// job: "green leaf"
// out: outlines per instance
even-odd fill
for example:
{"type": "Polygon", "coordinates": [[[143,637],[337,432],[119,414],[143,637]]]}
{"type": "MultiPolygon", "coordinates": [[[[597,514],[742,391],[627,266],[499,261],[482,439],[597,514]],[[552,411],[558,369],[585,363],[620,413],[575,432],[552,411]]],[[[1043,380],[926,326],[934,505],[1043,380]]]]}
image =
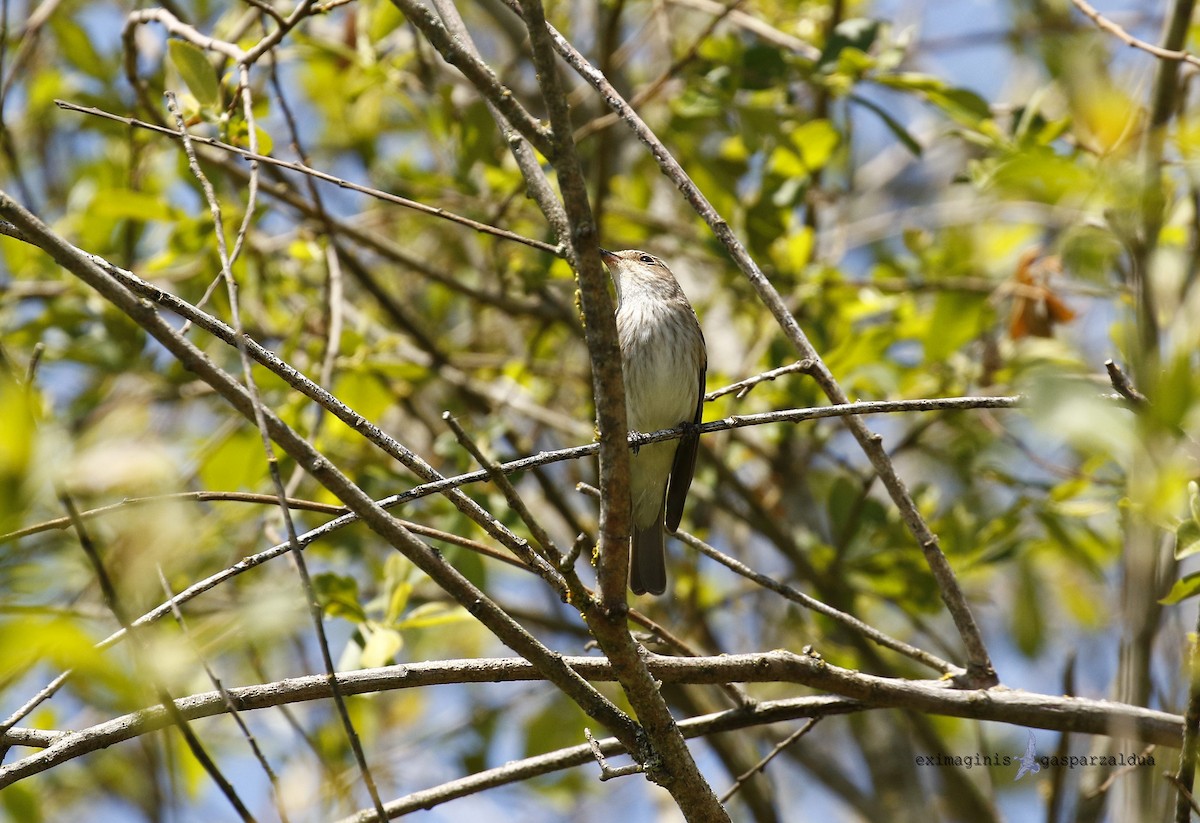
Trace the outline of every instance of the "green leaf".
{"type": "Polygon", "coordinates": [[[327,615],[335,617],[342,617],[357,623],[365,623],[367,617],[359,602],[357,582],[355,578],[330,572],[325,572],[313,576],[313,586],[318,600],[327,615]]]}
{"type": "Polygon", "coordinates": [[[189,42],[173,39],[168,44],[170,60],[191,92],[202,106],[217,108],[220,103],[220,87],[216,71],[203,50],[189,42]]]}
{"type": "Polygon", "coordinates": [[[1074,276],[1107,286],[1114,268],[1124,252],[1124,247],[1111,230],[1097,226],[1079,225],[1068,229],[1060,242],[1060,253],[1064,270],[1069,272],[1074,276]]]}
{"type": "Polygon", "coordinates": [[[923,149],[917,141],[899,122],[880,106],[874,102],[858,95],[850,95],[849,100],[866,108],[878,116],[888,128],[914,156],[919,157],[923,154],[923,149]]]}
{"type": "Polygon", "coordinates": [[[83,71],[92,77],[106,82],[111,79],[111,71],[105,61],[96,50],[90,37],[85,28],[65,14],[59,13],[51,16],[51,27],[59,42],[59,52],[69,64],[83,71]]]}
{"type": "Polygon", "coordinates": [[[44,801],[31,787],[25,784],[12,784],[0,796],[0,801],[8,815],[8,819],[26,821],[26,823],[41,823],[45,818],[41,811],[44,801]]]}
{"type": "Polygon", "coordinates": [[[929,362],[941,362],[980,333],[982,325],[980,315],[981,301],[978,296],[960,292],[945,291],[937,294],[927,336],[923,341],[926,357],[929,362]]]}
{"type": "Polygon", "coordinates": [[[1176,581],[1171,590],[1159,603],[1163,605],[1173,605],[1200,594],[1200,572],[1193,572],[1176,581]]]}
{"type": "Polygon", "coordinates": [[[991,176],[991,182],[1003,193],[1012,196],[1022,196],[1041,202],[1054,204],[1066,199],[1080,199],[1093,194],[1095,183],[1093,176],[1071,159],[1042,150],[1025,152],[1002,161],[995,168],[991,176]]]}
{"type": "Polygon", "coordinates": [[[835,27],[817,63],[817,69],[826,69],[836,63],[844,50],[853,49],[862,52],[868,52],[876,40],[880,29],[880,21],[861,18],[851,18],[843,21],[835,27]]]}
{"type": "Polygon", "coordinates": [[[113,188],[97,191],[88,210],[88,219],[104,218],[109,219],[130,219],[142,221],[166,221],[172,217],[172,210],[168,201],[159,195],[123,188],[113,188]]]}
{"type": "Polygon", "coordinates": [[[403,621],[397,623],[395,628],[408,629],[426,628],[462,622],[468,622],[472,619],[470,615],[463,607],[455,605],[451,606],[440,603],[426,603],[412,610],[403,621]]]}
{"type": "Polygon", "coordinates": [[[975,92],[961,88],[949,88],[942,92],[932,92],[928,94],[928,100],[940,108],[949,116],[961,124],[974,127],[981,121],[992,119],[991,110],[987,101],[975,92]]]}
{"type": "Polygon", "coordinates": [[[766,89],[777,88],[786,75],[787,65],[781,50],[777,48],[763,45],[756,45],[747,49],[742,56],[744,69],[739,86],[743,89],[766,89]]]}
{"type": "Polygon", "coordinates": [[[862,485],[840,475],[835,480],[830,490],[827,504],[833,533],[837,542],[842,545],[848,545],[860,528],[861,520],[857,518],[852,519],[864,495],[862,485]]]}
{"type": "Polygon", "coordinates": [[[840,134],[828,120],[820,119],[806,122],[793,130],[789,136],[792,144],[798,152],[805,168],[810,172],[820,169],[828,163],[840,141],[840,134]]]}
{"type": "Polygon", "coordinates": [[[395,657],[403,647],[403,639],[400,633],[392,629],[363,624],[362,630],[366,635],[359,661],[360,666],[364,668],[374,668],[391,664],[395,662],[395,657]]]}
{"type": "Polygon", "coordinates": [[[942,79],[929,75],[911,72],[904,72],[895,74],[871,77],[875,82],[888,87],[922,96],[959,124],[972,128],[978,128],[981,121],[990,120],[992,116],[988,102],[978,94],[970,90],[951,86],[942,79]]]}
{"type": "Polygon", "coordinates": [[[1044,644],[1045,628],[1045,617],[1038,579],[1032,559],[1026,556],[1017,567],[1015,606],[1012,613],[1012,636],[1021,652],[1031,658],[1036,656],[1044,644]]]}
{"type": "Polygon", "coordinates": [[[1200,551],[1200,526],[1194,518],[1182,522],[1175,531],[1176,541],[1174,555],[1177,560],[1196,553],[1200,551]]]}

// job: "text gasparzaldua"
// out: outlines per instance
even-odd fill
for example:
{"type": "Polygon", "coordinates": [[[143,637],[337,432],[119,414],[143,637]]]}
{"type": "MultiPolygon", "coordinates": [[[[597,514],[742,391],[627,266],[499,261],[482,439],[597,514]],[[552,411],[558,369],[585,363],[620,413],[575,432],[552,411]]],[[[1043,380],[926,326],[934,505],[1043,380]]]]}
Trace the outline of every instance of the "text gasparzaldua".
{"type": "MultiPolygon", "coordinates": [[[[1073,768],[1096,766],[1155,766],[1155,760],[1152,754],[1118,752],[1108,755],[1038,756],[1033,760],[1043,767],[1051,766],[1073,768]]],[[[919,755],[914,758],[915,764],[919,766],[954,766],[966,768],[980,767],[1011,766],[1021,761],[1020,756],[1012,755],[975,753],[966,755],[956,755],[939,753],[934,755],[919,755]]]]}

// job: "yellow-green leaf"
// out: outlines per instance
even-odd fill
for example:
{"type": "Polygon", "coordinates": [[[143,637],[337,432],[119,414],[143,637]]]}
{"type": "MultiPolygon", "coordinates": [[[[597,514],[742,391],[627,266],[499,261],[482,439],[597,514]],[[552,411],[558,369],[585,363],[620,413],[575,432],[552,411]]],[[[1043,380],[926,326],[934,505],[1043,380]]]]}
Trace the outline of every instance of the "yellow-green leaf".
{"type": "Polygon", "coordinates": [[[1174,553],[1175,559],[1181,559],[1190,555],[1200,552],[1200,525],[1193,518],[1182,522],[1176,530],[1176,544],[1174,553]]]}
{"type": "Polygon", "coordinates": [[[168,45],[170,60],[191,92],[202,106],[217,107],[220,102],[220,88],[216,71],[203,50],[187,41],[172,39],[168,45]]]}
{"type": "Polygon", "coordinates": [[[1172,605],[1200,594],[1200,572],[1193,572],[1185,576],[1176,582],[1166,597],[1162,598],[1159,603],[1165,605],[1172,605]]]}

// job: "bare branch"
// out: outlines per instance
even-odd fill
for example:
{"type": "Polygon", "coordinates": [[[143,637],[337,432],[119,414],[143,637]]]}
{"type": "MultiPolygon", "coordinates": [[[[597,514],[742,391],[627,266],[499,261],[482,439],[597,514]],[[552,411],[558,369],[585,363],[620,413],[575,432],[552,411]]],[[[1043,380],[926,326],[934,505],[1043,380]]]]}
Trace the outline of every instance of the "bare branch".
{"type": "MultiPolygon", "coordinates": [[[[160,683],[152,668],[148,666],[139,638],[132,644],[139,663],[138,669],[149,678],[165,716],[171,724],[177,727],[189,750],[242,820],[251,823],[255,820],[232,785],[206,751],[171,697],[165,686],[160,683]]],[[[106,605],[123,629],[132,635],[131,625],[118,596],[116,589],[98,552],[70,496],[64,491],[59,491],[59,498],[70,518],[80,544],[93,568],[106,605]]]]}
{"type": "Polygon", "coordinates": [[[600,768],[600,778],[602,782],[612,779],[644,772],[644,767],[639,763],[635,762],[622,767],[613,767],[609,765],[598,740],[592,736],[590,730],[585,728],[585,737],[593,756],[600,768]]]}
{"type": "Polygon", "coordinates": [[[804,736],[820,721],[821,717],[814,717],[796,731],[779,743],[749,770],[737,776],[733,784],[720,798],[721,802],[728,802],[750,777],[762,771],[775,757],[804,736]]]}
{"type": "Polygon", "coordinates": [[[964,672],[960,667],[943,660],[928,652],[897,639],[844,612],[834,608],[789,586],[757,572],[692,535],[679,530],[676,535],[681,541],[720,563],[740,575],[809,609],[839,622],[881,646],[897,652],[946,675],[961,676],[964,672]]]}
{"type": "MultiPolygon", "coordinates": [[[[262,163],[303,174],[376,199],[465,226],[481,233],[516,242],[560,257],[564,251],[559,247],[460,215],[439,207],[435,207],[368,186],[362,185],[313,168],[302,162],[292,162],[261,154],[253,149],[245,149],[212,138],[188,133],[187,140],[241,157],[253,163],[262,163]]],[[[181,132],[133,118],[125,117],[93,107],[82,106],[57,99],[54,103],[62,109],[98,117],[142,129],[174,139],[182,139],[181,132]]]]}
{"type": "Polygon", "coordinates": [[[1114,389],[1132,405],[1136,408],[1141,408],[1147,405],[1148,401],[1144,394],[1137,390],[1130,379],[1117,363],[1110,359],[1104,363],[1114,389]]]}
{"type": "MultiPolygon", "coordinates": [[[[241,364],[245,389],[253,421],[260,435],[270,478],[278,499],[278,510],[284,523],[290,550],[313,625],[315,637],[329,683],[335,708],[367,790],[381,823],[386,819],[381,798],[362,745],[336,680],[336,669],[324,624],[324,610],[318,598],[299,541],[293,518],[286,502],[287,494],[268,426],[266,413],[253,376],[252,362],[247,349],[244,328],[241,320],[238,286],[231,269],[249,226],[250,214],[257,189],[257,165],[251,165],[250,203],[233,251],[227,250],[220,204],[213,188],[198,164],[184,121],[173,94],[166,92],[167,105],[175,120],[191,170],[203,188],[214,222],[216,243],[235,333],[235,341],[241,364]]],[[[251,119],[251,149],[257,147],[251,119]]],[[[243,78],[248,82],[244,64],[241,68],[243,78]]],[[[247,108],[251,105],[248,96],[244,98],[247,108]]]]}
{"type": "Polygon", "coordinates": [[[1116,37],[1129,46],[1146,52],[1162,60],[1181,62],[1186,62],[1196,66],[1200,66],[1200,59],[1186,51],[1160,47],[1135,37],[1130,34],[1118,24],[1103,15],[1085,0],[1071,0],[1072,4],[1086,16],[1094,22],[1098,28],[1116,37]]]}
{"type": "Polygon", "coordinates": [[[806,373],[810,371],[813,365],[810,361],[801,360],[791,364],[771,370],[737,382],[705,394],[705,401],[710,402],[724,395],[736,392],[736,399],[741,399],[748,395],[751,389],[759,383],[773,381],[779,377],[794,373],[806,373]]]}
{"type": "Polygon", "coordinates": [[[510,89],[501,84],[490,67],[454,38],[431,10],[417,0],[391,0],[414,26],[418,28],[446,61],[457,67],[488,102],[492,103],[530,144],[544,155],[555,160],[549,132],[517,100],[510,89]]]}
{"type": "MultiPolygon", "coordinates": [[[[874,708],[898,708],[946,716],[998,721],[1022,726],[1105,736],[1118,728],[1130,738],[1170,748],[1179,746],[1184,722],[1181,716],[1111,701],[1035,693],[1014,689],[960,690],[945,681],[904,680],[874,676],[837,667],[815,657],[778,650],[762,653],[693,658],[647,655],[650,674],[663,683],[720,684],[730,682],[793,683],[834,693],[840,697],[803,698],[799,701],[763,702],[718,714],[727,725],[706,728],[705,733],[801,717],[874,708]],[[804,706],[804,713],[775,714],[784,706],[804,706]]],[[[339,685],[347,696],[456,683],[536,681],[545,679],[536,666],[521,658],[490,658],[426,662],[338,673],[339,685]]],[[[165,709],[157,705],[75,732],[55,733],[50,748],[0,768],[0,788],[58,764],[170,725],[165,709]]],[[[329,699],[329,687],[323,675],[311,675],[272,683],[227,689],[241,712],[298,702],[329,699]]],[[[188,720],[219,715],[227,709],[219,692],[206,692],[174,701],[179,711],[188,720]]],[[[611,681],[615,676],[610,662],[597,657],[562,657],[561,662],[579,676],[596,681],[611,681]]],[[[585,756],[574,765],[591,760],[590,746],[579,746],[585,756]]],[[[25,742],[32,740],[27,730],[13,730],[25,742]]],[[[600,742],[606,755],[620,750],[600,742]]],[[[680,724],[685,731],[700,717],[680,724]]],[[[18,740],[5,737],[2,742],[14,745],[18,740]]]]}
{"type": "MultiPolygon", "coordinates": [[[[820,57],[820,51],[817,47],[778,29],[751,14],[735,9],[728,15],[731,23],[756,36],[766,43],[795,53],[810,60],[814,60],[820,57]]],[[[725,15],[727,6],[714,0],[667,0],[672,5],[696,9],[715,16],[725,15]]]]}

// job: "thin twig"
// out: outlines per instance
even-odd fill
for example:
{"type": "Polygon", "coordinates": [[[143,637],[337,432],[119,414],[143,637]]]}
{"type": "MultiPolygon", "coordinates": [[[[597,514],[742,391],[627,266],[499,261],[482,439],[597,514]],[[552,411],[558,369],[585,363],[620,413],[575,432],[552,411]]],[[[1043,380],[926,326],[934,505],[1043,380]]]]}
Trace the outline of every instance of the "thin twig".
{"type": "Polygon", "coordinates": [[[722,803],[727,803],[745,783],[750,778],[764,769],[770,761],[804,736],[820,721],[821,717],[814,717],[778,744],[750,769],[737,776],[733,784],[720,798],[722,803]]]}
{"type": "Polygon", "coordinates": [[[801,360],[788,365],[771,370],[737,382],[705,394],[705,401],[710,402],[724,395],[736,392],[736,399],[743,399],[753,387],[763,382],[773,381],[779,377],[794,373],[808,373],[813,365],[811,361],[801,360]]]}
{"type": "MultiPolygon", "coordinates": [[[[763,41],[811,60],[820,58],[820,51],[817,47],[778,29],[752,14],[735,10],[728,16],[731,23],[754,35],[763,41]]],[[[715,0],[667,0],[668,4],[699,10],[712,15],[722,15],[726,7],[715,0]]]]}
{"type": "MultiPolygon", "coordinates": [[[[187,138],[193,142],[236,155],[252,162],[257,162],[300,173],[376,199],[463,225],[476,231],[519,243],[561,257],[562,248],[459,215],[439,207],[435,207],[364,185],[358,184],[313,168],[302,162],[286,161],[206,137],[189,133],[187,138]]],[[[55,100],[55,104],[62,109],[98,117],[156,133],[174,139],[182,139],[181,133],[152,123],[111,113],[94,107],[82,106],[61,100],[55,100]]]]}
{"type": "Polygon", "coordinates": [[[176,623],[194,655],[201,664],[210,681],[221,696],[228,712],[232,717],[270,782],[277,810],[283,823],[290,823],[280,789],[278,777],[248,726],[238,710],[231,695],[204,657],[197,643],[193,637],[181,611],[173,604],[173,592],[160,564],[159,564],[156,569],[168,603],[172,603],[172,612],[176,623]]]}
{"type": "Polygon", "coordinates": [[[387,818],[380,795],[344,698],[337,685],[336,669],[324,624],[324,610],[318,597],[299,543],[294,521],[286,502],[287,497],[264,408],[255,382],[240,312],[238,289],[232,270],[234,260],[225,243],[221,207],[213,188],[198,163],[180,111],[171,92],[166,92],[167,105],[176,122],[191,171],[202,186],[214,221],[215,237],[232,318],[235,337],[252,418],[260,435],[270,477],[276,493],[290,548],[309,612],[325,671],[328,678],[335,707],[368,793],[375,807],[380,823],[385,823],[387,818]]]}
{"type": "Polygon", "coordinates": [[[1116,37],[1129,46],[1146,52],[1158,58],[1169,61],[1186,62],[1196,66],[1200,66],[1200,58],[1186,51],[1166,48],[1161,47],[1135,37],[1119,25],[1099,12],[1085,0],[1070,0],[1073,4],[1086,16],[1094,22],[1098,28],[1116,37]]]}
{"type": "Polygon", "coordinates": [[[675,536],[688,545],[720,563],[738,574],[802,606],[836,621],[883,647],[893,650],[945,675],[961,676],[964,672],[960,667],[941,659],[935,655],[891,636],[847,613],[832,607],[789,586],[757,572],[733,558],[719,551],[698,538],[684,531],[678,531],[675,536]]]}
{"type": "Polygon", "coordinates": [[[44,342],[39,340],[34,347],[29,360],[24,377],[24,384],[27,390],[32,390],[35,384],[39,367],[46,350],[46,346],[44,342]]]}
{"type": "MultiPolygon", "coordinates": [[[[243,821],[251,822],[255,820],[232,786],[205,750],[167,690],[158,680],[152,665],[146,659],[139,639],[135,639],[133,646],[138,664],[138,669],[153,685],[153,689],[169,721],[178,728],[192,754],[236,811],[243,821]]],[[[70,518],[80,545],[93,568],[106,606],[127,633],[132,633],[132,626],[119,599],[116,589],[76,507],[68,493],[59,490],[59,499],[70,518]]]]}
{"type": "Polygon", "coordinates": [[[442,418],[460,443],[488,474],[490,479],[500,488],[510,508],[527,526],[541,550],[535,554],[531,551],[528,556],[521,558],[526,564],[542,573],[543,578],[555,588],[562,597],[567,597],[567,585],[556,571],[570,569],[563,563],[563,554],[545,529],[530,510],[498,464],[484,453],[456,419],[448,412],[443,412],[442,418]]]}
{"type": "MultiPolygon", "coordinates": [[[[173,501],[217,502],[237,502],[264,505],[278,506],[278,499],[275,495],[240,492],[198,491],[172,493],[124,499],[120,502],[80,512],[79,516],[85,520],[115,512],[127,507],[156,504],[173,501]]],[[[409,520],[400,520],[412,532],[450,544],[460,546],[521,568],[526,568],[525,564],[515,558],[469,538],[409,520]]],[[[67,516],[31,525],[15,531],[0,535],[0,545],[46,531],[67,529],[72,524],[67,516]]],[[[343,506],[288,497],[287,504],[292,510],[309,511],[338,516],[346,515],[349,511],[343,506]]]]}
{"type": "MultiPolygon", "coordinates": [[[[1168,772],[1162,775],[1176,790],[1179,796],[1179,804],[1185,809],[1183,821],[1192,821],[1192,814],[1200,815],[1200,806],[1191,790],[1181,782],[1178,776],[1168,772]]],[[[1180,820],[1177,814],[1176,821],[1180,820]]]]}
{"type": "MultiPolygon", "coordinates": [[[[343,329],[344,307],[344,293],[343,278],[336,243],[331,241],[325,247],[326,274],[324,351],[318,373],[317,384],[332,388],[337,358],[339,354],[343,329]]],[[[314,401],[312,407],[313,421],[308,433],[309,439],[315,441],[322,430],[327,414],[321,404],[314,401]]],[[[296,466],[285,488],[289,495],[293,494],[304,477],[304,471],[296,466]]]]}
{"type": "MultiPolygon", "coordinates": [[[[249,165],[249,183],[243,217],[236,234],[233,248],[229,253],[229,265],[230,271],[239,258],[247,233],[257,216],[256,212],[259,184],[259,161],[251,159],[249,165]]],[[[256,121],[254,115],[249,70],[245,63],[238,65],[240,97],[242,101],[243,115],[247,131],[247,140],[250,153],[258,155],[258,137],[256,121]]],[[[181,123],[180,130],[184,130],[181,123]]]]}
{"type": "Polygon", "coordinates": [[[1117,363],[1110,359],[1104,363],[1110,378],[1113,388],[1136,408],[1143,408],[1149,404],[1146,396],[1136,389],[1130,379],[1117,363]]]}
{"type": "Polygon", "coordinates": [[[584,731],[587,742],[593,756],[600,768],[600,782],[616,778],[645,772],[642,765],[636,762],[620,767],[613,767],[609,765],[599,742],[591,733],[590,729],[585,728],[584,731]]]}

